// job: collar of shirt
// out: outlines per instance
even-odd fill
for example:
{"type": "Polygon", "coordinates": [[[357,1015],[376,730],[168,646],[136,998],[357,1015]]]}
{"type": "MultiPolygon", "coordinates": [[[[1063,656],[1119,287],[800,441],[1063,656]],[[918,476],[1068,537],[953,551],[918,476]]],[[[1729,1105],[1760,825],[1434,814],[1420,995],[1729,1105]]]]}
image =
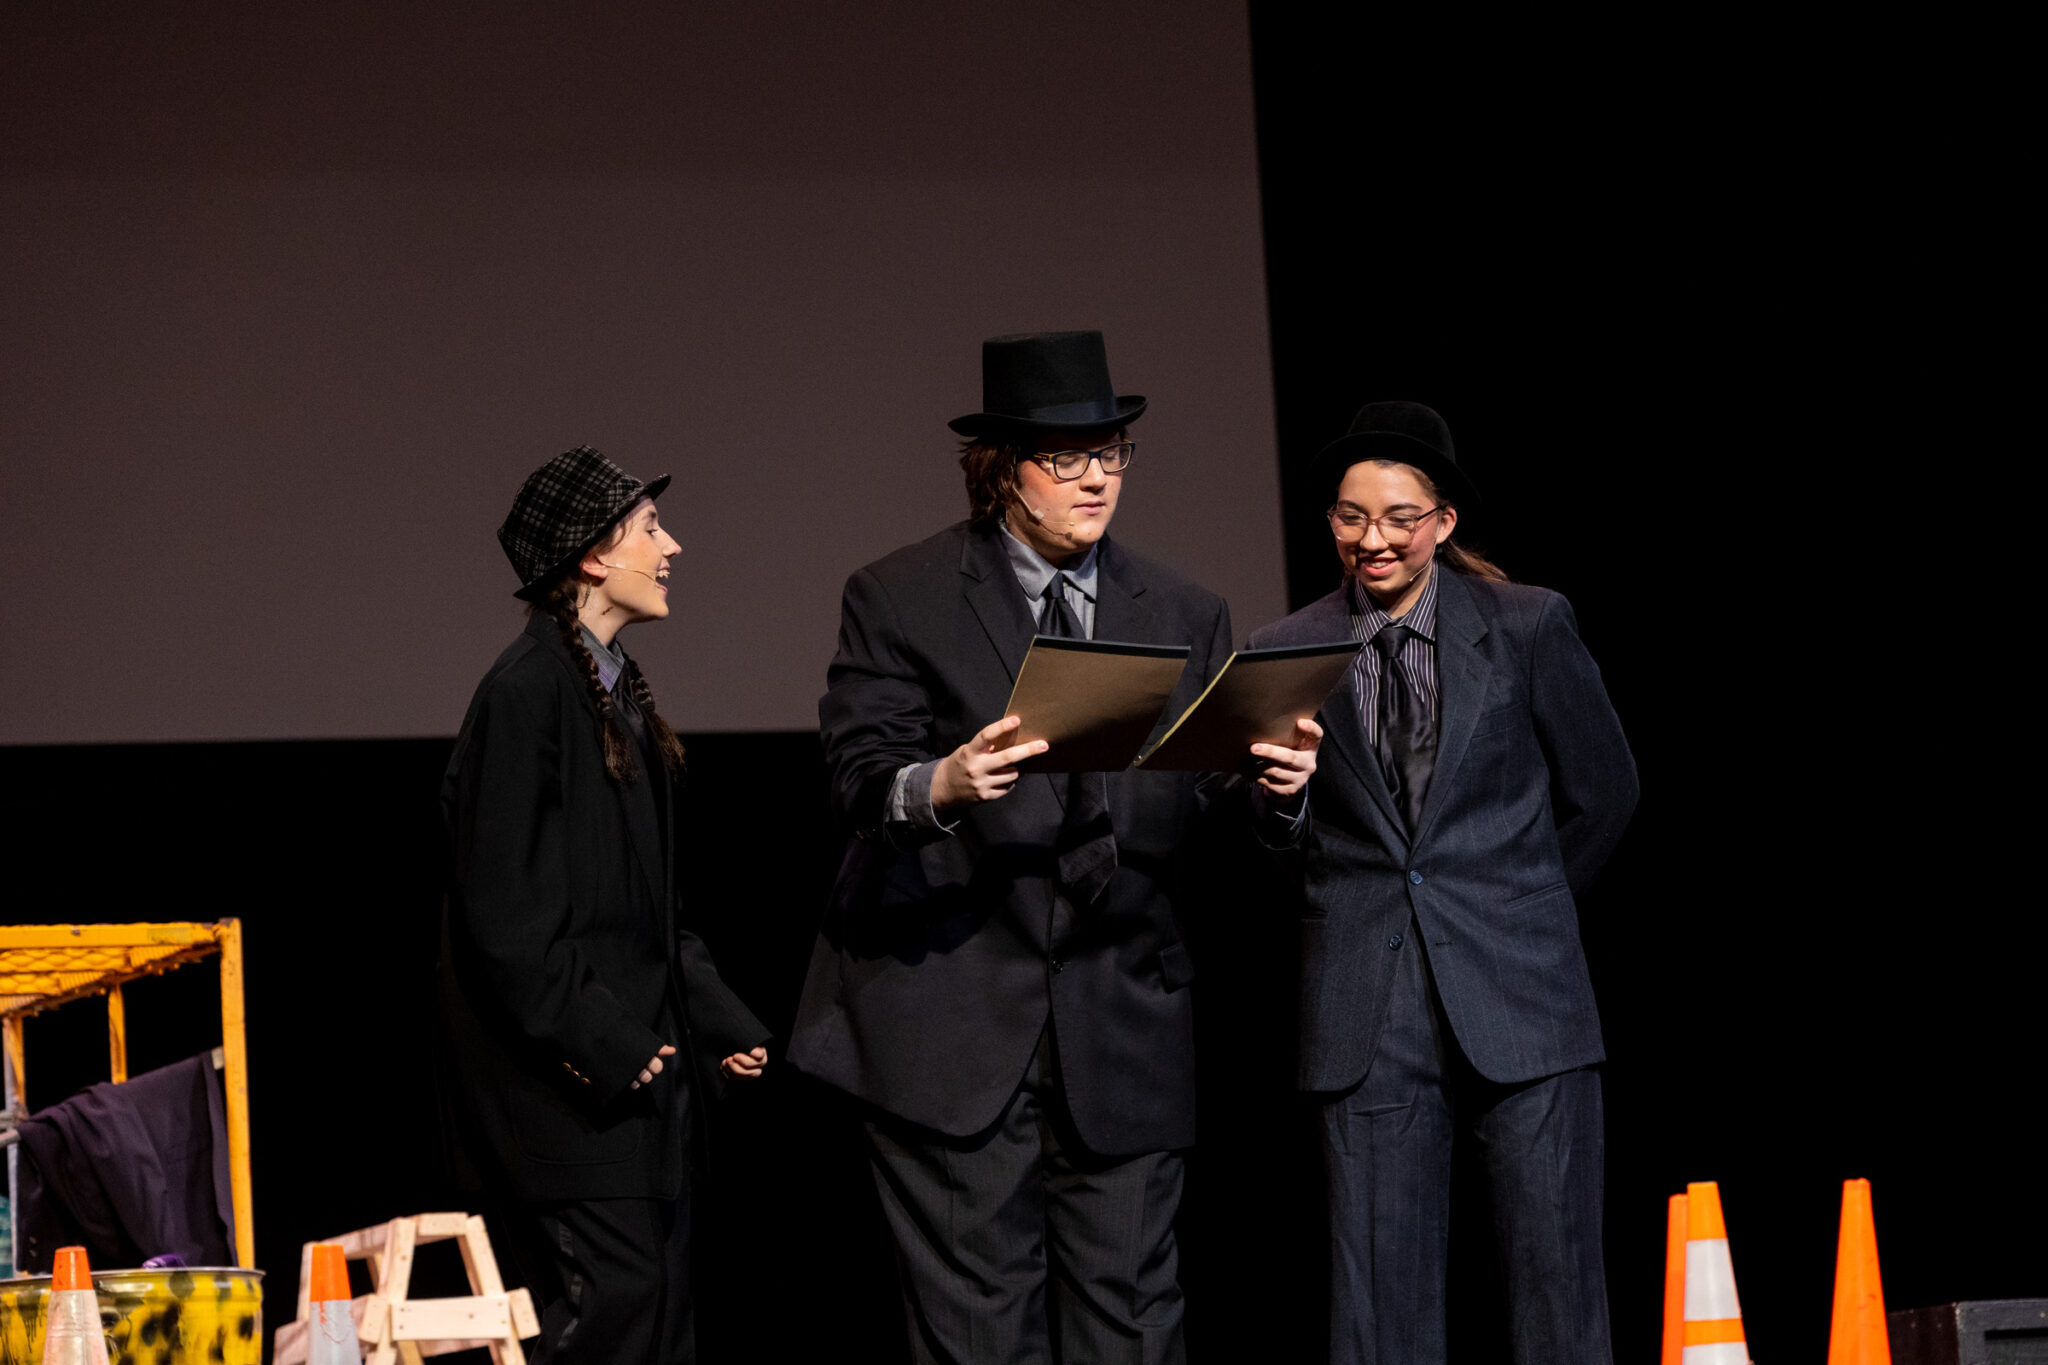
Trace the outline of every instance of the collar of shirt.
{"type": "Polygon", "coordinates": [[[601,684],[607,692],[612,691],[623,672],[626,664],[626,658],[616,639],[608,646],[601,644],[587,626],[579,626],[582,642],[595,660],[601,684]]]}
{"type": "MultiPolygon", "coordinates": [[[[1358,584],[1355,578],[1347,581],[1355,639],[1370,640],[1383,628],[1394,621],[1358,584]]],[[[1432,564],[1421,595],[1399,622],[1433,645],[1434,641],[1434,619],[1438,574],[1443,571],[1440,560],[1432,564]]]]}
{"type": "Polygon", "coordinates": [[[1015,536],[1006,525],[999,525],[1004,547],[1015,575],[1027,598],[1036,603],[1043,595],[1047,586],[1057,574],[1064,572],[1072,583],[1091,604],[1096,600],[1098,564],[1097,546],[1091,546],[1078,565],[1063,569],[1050,563],[1034,549],[1015,536]]]}

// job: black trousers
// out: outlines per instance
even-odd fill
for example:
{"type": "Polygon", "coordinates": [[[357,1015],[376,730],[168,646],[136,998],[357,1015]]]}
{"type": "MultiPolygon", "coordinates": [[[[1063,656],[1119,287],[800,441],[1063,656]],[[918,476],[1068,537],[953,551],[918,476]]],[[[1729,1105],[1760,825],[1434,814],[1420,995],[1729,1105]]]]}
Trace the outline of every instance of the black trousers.
{"type": "Polygon", "coordinates": [[[1068,1115],[1050,1026],[1017,1093],[992,1129],[968,1139],[952,1139],[876,1112],[865,1123],[871,1161],[883,1209],[897,1246],[912,1358],[919,1365],[1118,1365],[1177,1365],[1185,1359],[1174,1222],[1183,1184],[1182,1158],[1168,1151],[1123,1158],[1100,1158],[1081,1146],[1068,1115]]]}
{"type": "Polygon", "coordinates": [[[1489,1185],[1496,1252],[1503,1270],[1517,1365],[1612,1365],[1601,1231],[1604,1182],[1604,1140],[1599,1073],[1589,1067],[1518,1084],[1493,1084],[1473,1070],[1453,1036],[1426,961],[1420,929],[1410,929],[1375,1057],[1359,1086],[1323,1105],[1320,1124],[1330,1212],[1330,1361],[1376,1365],[1429,1365],[1446,1360],[1446,1305],[1453,1141],[1475,1143],[1489,1185]]]}
{"type": "Polygon", "coordinates": [[[618,1199],[512,1204],[501,1210],[516,1264],[535,1298],[542,1328],[528,1360],[532,1365],[687,1365],[695,1360],[693,1300],[690,1285],[690,1205],[687,1185],[681,1199],[618,1199]]]}

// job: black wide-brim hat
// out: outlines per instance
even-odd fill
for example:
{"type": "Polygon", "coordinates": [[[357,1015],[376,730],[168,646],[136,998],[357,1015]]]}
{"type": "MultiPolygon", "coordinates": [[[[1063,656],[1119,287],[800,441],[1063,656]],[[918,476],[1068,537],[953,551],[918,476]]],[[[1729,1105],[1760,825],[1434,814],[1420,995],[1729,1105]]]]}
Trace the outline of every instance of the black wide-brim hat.
{"type": "Polygon", "coordinates": [[[1457,462],[1448,426],[1437,412],[1425,405],[1405,400],[1368,403],[1358,411],[1347,433],[1323,448],[1312,460],[1311,475],[1320,490],[1333,494],[1351,464],[1372,460],[1388,460],[1411,465],[1427,475],[1447,501],[1461,506],[1479,502],[1478,490],[1457,462]]]}
{"type": "Polygon", "coordinates": [[[555,579],[569,570],[642,499],[657,499],[672,480],[667,474],[645,484],[624,472],[596,449],[584,445],[560,455],[527,477],[504,524],[497,530],[499,541],[522,583],[514,597],[531,601],[542,595],[555,579]]]}
{"type": "Polygon", "coordinates": [[[948,423],[953,431],[969,438],[995,433],[1120,424],[1134,420],[1145,411],[1146,398],[1136,395],[1116,395],[1111,384],[1102,333],[1096,330],[1021,334],[988,339],[982,347],[983,411],[962,416],[948,423]]]}

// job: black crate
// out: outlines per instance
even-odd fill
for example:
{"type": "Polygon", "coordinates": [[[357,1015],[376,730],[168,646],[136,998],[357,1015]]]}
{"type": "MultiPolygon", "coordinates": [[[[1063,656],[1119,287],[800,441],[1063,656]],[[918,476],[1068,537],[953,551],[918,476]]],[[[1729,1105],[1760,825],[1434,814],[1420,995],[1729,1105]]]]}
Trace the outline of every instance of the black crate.
{"type": "Polygon", "coordinates": [[[1954,1303],[1889,1313],[1887,1323],[1893,1365],[2048,1365],[2048,1298],[1954,1303]]]}

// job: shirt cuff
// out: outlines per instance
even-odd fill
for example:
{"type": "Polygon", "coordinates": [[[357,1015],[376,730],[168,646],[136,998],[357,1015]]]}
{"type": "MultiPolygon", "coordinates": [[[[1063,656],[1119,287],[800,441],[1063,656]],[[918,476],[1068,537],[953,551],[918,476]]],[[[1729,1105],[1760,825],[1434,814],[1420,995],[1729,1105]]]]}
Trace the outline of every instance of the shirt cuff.
{"type": "Polygon", "coordinates": [[[1254,831],[1261,844],[1272,850],[1288,850],[1299,846],[1308,824],[1309,798],[1305,788],[1293,802],[1285,803],[1272,799],[1264,788],[1253,782],[1248,785],[1254,820],[1254,831]],[[1290,812],[1282,807],[1290,804],[1295,808],[1290,812]]]}
{"type": "Polygon", "coordinates": [[[958,827],[958,822],[946,823],[939,818],[933,804],[931,790],[933,774],[939,759],[900,768],[892,783],[887,802],[885,831],[893,843],[902,848],[912,848],[947,837],[958,827]]]}

